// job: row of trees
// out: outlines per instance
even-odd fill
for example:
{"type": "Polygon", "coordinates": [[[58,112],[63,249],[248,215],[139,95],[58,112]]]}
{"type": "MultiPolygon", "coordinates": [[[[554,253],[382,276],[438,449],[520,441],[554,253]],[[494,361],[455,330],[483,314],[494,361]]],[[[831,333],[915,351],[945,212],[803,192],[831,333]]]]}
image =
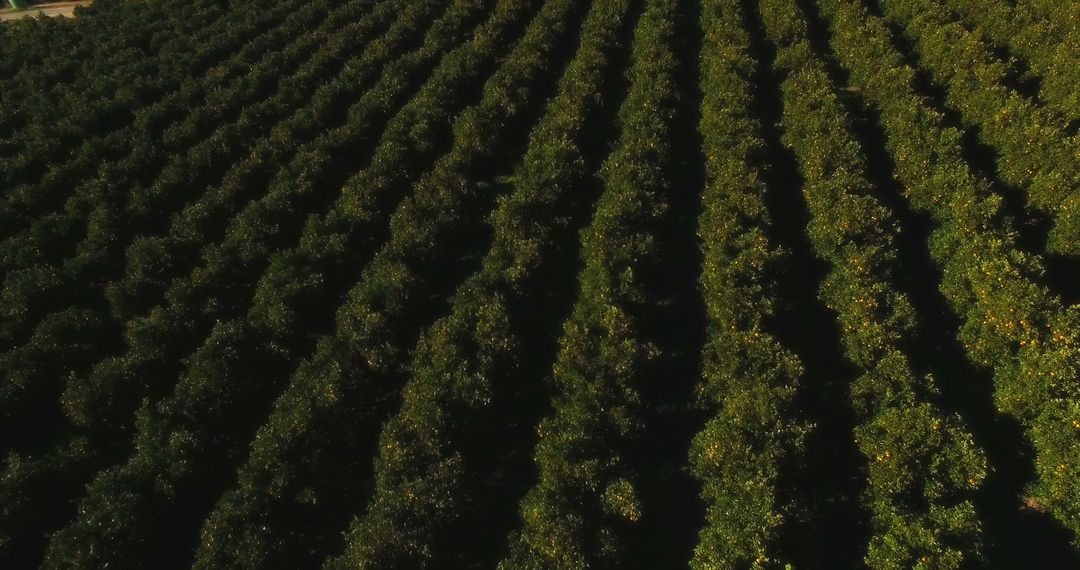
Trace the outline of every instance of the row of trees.
{"type": "MultiPolygon", "coordinates": [[[[121,236],[115,236],[117,202],[125,200],[129,188],[119,180],[100,175],[82,184],[71,183],[77,189],[72,193],[69,186],[64,189],[72,195],[65,206],[36,219],[32,227],[5,240],[0,248],[5,275],[2,335],[5,346],[16,341],[20,332],[25,330],[52,307],[64,307],[71,300],[72,294],[56,294],[71,291],[87,291],[83,281],[98,281],[92,272],[73,279],[59,265],[75,244],[77,254],[70,264],[78,268],[100,266],[98,248],[106,246],[121,247],[127,242],[113,243],[121,236]],[[79,245],[79,235],[88,229],[92,235],[79,245]],[[95,237],[100,243],[92,241],[95,237]]],[[[122,163],[108,167],[109,173],[138,168],[139,164],[122,163]]],[[[34,195],[39,197],[51,193],[44,183],[34,187],[34,195]]],[[[64,170],[67,164],[58,166],[57,170],[64,170]]],[[[126,134],[116,134],[122,140],[126,134]]]]}
{"type": "Polygon", "coordinates": [[[992,49],[979,35],[969,32],[939,0],[883,0],[881,4],[887,19],[905,29],[905,35],[913,41],[921,66],[946,88],[948,104],[959,112],[966,122],[978,126],[980,137],[998,152],[997,171],[1002,180],[1027,192],[1027,206],[1051,216],[1055,223],[1046,246],[1052,251],[1074,255],[1080,254],[1080,161],[1075,159],[1080,153],[1080,138],[1068,135],[1068,118],[1023,96],[1010,88],[1007,78],[1008,67],[994,57],[992,49]]]}
{"type": "Polygon", "coordinates": [[[602,189],[590,224],[582,231],[578,296],[564,325],[552,373],[552,411],[538,424],[535,457],[538,479],[521,502],[522,529],[511,540],[511,553],[500,568],[618,568],[630,563],[642,517],[650,516],[640,498],[641,444],[647,429],[644,410],[648,404],[642,394],[647,384],[661,380],[650,371],[659,351],[643,325],[641,312],[657,301],[640,277],[654,269],[661,255],[656,231],[670,206],[673,126],[677,99],[674,24],[678,4],[671,0],[646,0],[634,33],[627,96],[618,115],[621,129],[615,148],[600,170],[602,189]]]}
{"type": "MultiPolygon", "coordinates": [[[[19,321],[9,320],[6,324],[34,322],[31,317],[32,308],[57,310],[61,312],[49,314],[39,323],[30,341],[3,355],[10,374],[4,385],[3,408],[6,418],[26,405],[26,398],[34,400],[37,394],[53,394],[51,387],[64,380],[63,375],[42,375],[41,364],[53,371],[59,366],[70,366],[64,345],[52,343],[45,345],[35,341],[41,338],[40,329],[56,328],[56,320],[71,320],[63,315],[74,309],[89,313],[102,324],[103,331],[116,331],[124,320],[123,315],[104,313],[97,283],[113,276],[105,269],[119,265],[110,259],[122,255],[122,242],[115,227],[123,225],[126,218],[120,212],[112,212],[95,225],[95,229],[80,246],[78,254],[58,269],[48,265],[32,267],[8,276],[7,285],[16,285],[3,290],[3,299],[21,308],[19,321]],[[44,279],[43,275],[51,275],[54,279],[44,279]],[[47,301],[44,307],[35,307],[47,301]]],[[[366,59],[368,73],[348,81],[341,75],[325,87],[336,86],[339,90],[357,89],[372,77],[385,62],[386,54],[366,59]]],[[[179,342],[180,338],[146,339],[146,332],[153,327],[138,327],[145,319],[134,323],[128,339],[135,346],[144,346],[149,351],[162,351],[169,342],[179,342]]],[[[158,251],[158,257],[145,260],[151,263],[166,263],[165,252],[158,251]]],[[[81,378],[87,368],[69,367],[68,371],[81,378]]],[[[108,346],[100,334],[95,343],[98,347],[108,346]]],[[[93,390],[93,386],[74,382],[84,390],[93,390]]],[[[137,402],[142,394],[132,394],[131,402],[137,402]]],[[[136,261],[129,262],[129,270],[138,265],[136,261]]],[[[197,311],[193,307],[188,313],[197,311]]]]}
{"type": "Polygon", "coordinates": [[[1040,258],[1020,251],[1010,219],[1002,214],[1002,201],[962,158],[962,133],[945,125],[944,117],[917,94],[915,73],[895,49],[886,24],[855,0],[819,0],[832,28],[831,44],[835,53],[879,113],[887,139],[887,150],[895,162],[897,178],[909,189],[912,206],[930,215],[937,225],[929,237],[930,256],[945,273],[940,290],[963,323],[958,336],[973,363],[993,371],[995,400],[999,410],[1020,420],[1034,448],[1037,479],[1029,488],[1034,499],[1074,532],[1080,532],[1080,492],[1074,483],[1080,475],[1080,392],[1075,381],[1080,365],[1080,307],[1066,307],[1038,281],[1043,272],[1040,258]]]}
{"type": "MultiPolygon", "coordinates": [[[[362,443],[375,455],[374,474],[367,467],[351,474],[358,481],[375,481],[366,506],[358,505],[346,536],[345,554],[328,560],[327,567],[460,567],[476,552],[475,545],[489,543],[483,523],[458,525],[478,504],[471,499],[473,487],[463,486],[469,473],[466,460],[443,455],[462,453],[480,443],[461,432],[463,427],[483,425],[483,408],[472,414],[468,408],[496,400],[496,395],[484,389],[483,372],[468,370],[476,363],[454,348],[486,350],[468,340],[472,335],[486,343],[509,346],[508,331],[498,313],[499,299],[484,299],[483,314],[470,313],[464,318],[482,328],[473,329],[461,320],[461,288],[453,300],[451,337],[430,331],[421,342],[397,410],[383,426],[377,449],[373,438],[362,443]],[[487,393],[478,400],[468,394],[474,388],[487,393]],[[430,353],[440,345],[446,352],[430,353]]],[[[409,287],[382,287],[382,294],[391,293],[396,297],[411,290],[436,291],[440,299],[451,292],[431,279],[457,282],[464,269],[476,268],[473,263],[462,265],[461,260],[469,251],[479,254],[489,245],[488,228],[477,228],[500,187],[481,182],[495,172],[475,161],[489,156],[508,140],[503,130],[526,132],[533,127],[532,118],[543,109],[527,101],[530,94],[548,93],[583,28],[580,23],[590,3],[555,0],[545,2],[523,38],[507,56],[505,64],[485,86],[483,99],[455,124],[454,148],[417,187],[418,196],[428,194],[430,198],[416,201],[414,216],[423,223],[393,227],[395,239],[400,232],[422,256],[393,254],[380,261],[393,261],[405,268],[419,262],[439,275],[416,272],[409,287]],[[423,242],[458,241],[433,250],[423,242]]],[[[548,223],[533,219],[508,229],[495,225],[496,245],[481,262],[485,268],[508,261],[501,255],[492,258],[491,252],[510,253],[504,240],[516,238],[533,223],[548,223]]],[[[516,191],[502,199],[493,219],[498,220],[519,195],[516,191]]],[[[360,285],[366,305],[375,299],[372,288],[360,285]]],[[[429,323],[430,313],[421,316],[412,309],[413,322],[429,323]]],[[[585,34],[591,36],[596,17],[586,21],[585,34]]],[[[441,330],[449,321],[443,318],[432,331],[441,330]]],[[[504,364],[495,356],[491,366],[504,364]]]]}
{"type": "Polygon", "coordinates": [[[756,86],[750,82],[759,66],[752,50],[741,1],[711,0],[703,3],[700,23],[704,40],[700,56],[703,98],[700,128],[706,160],[706,178],[698,227],[704,263],[699,280],[705,304],[707,331],[698,397],[709,415],[703,430],[695,436],[689,459],[692,471],[702,486],[702,497],[708,509],[691,564],[694,569],[783,567],[789,560],[784,553],[785,525],[797,517],[799,507],[783,489],[783,470],[802,462],[805,436],[811,428],[800,416],[796,400],[804,372],[800,358],[772,335],[768,324],[780,304],[775,280],[787,255],[770,236],[775,234],[765,198],[767,192],[762,165],[767,149],[760,121],[753,112],[756,86]]]}
{"type": "MultiPolygon", "coordinates": [[[[94,284],[114,278],[122,266],[124,249],[138,233],[157,231],[184,198],[185,185],[175,184],[163,190],[156,182],[152,187],[155,192],[142,188],[138,180],[157,170],[153,164],[174,151],[182,157],[196,153],[196,149],[236,147],[234,152],[242,152],[244,145],[235,142],[255,133],[237,132],[225,125],[200,144],[192,140],[182,141],[183,148],[151,143],[155,135],[147,129],[139,133],[142,139],[133,153],[103,168],[99,174],[77,185],[63,208],[37,219],[27,232],[10,237],[0,248],[8,272],[0,295],[6,310],[0,323],[0,339],[16,340],[45,314],[68,306],[86,304],[89,299],[101,299],[94,284]],[[132,202],[142,207],[129,207],[132,202]]],[[[282,102],[300,101],[325,71],[317,56],[295,72],[307,81],[284,81],[275,97],[268,97],[264,87],[276,77],[272,73],[293,71],[274,57],[251,69],[253,73],[213,92],[235,102],[231,107],[212,101],[191,110],[191,114],[173,127],[202,123],[200,117],[213,108],[212,122],[227,119],[229,107],[236,113],[254,98],[266,98],[261,103],[247,107],[234,124],[262,126],[262,122],[250,120],[256,116],[271,124],[274,116],[265,112],[267,106],[290,108],[282,102]]],[[[309,57],[313,43],[298,43],[278,52],[293,59],[309,57]]],[[[282,25],[288,37],[298,36],[311,23],[300,20],[282,25]]],[[[340,37],[359,43],[366,37],[364,28],[343,30],[340,37]]],[[[198,179],[199,165],[180,159],[180,171],[198,179]]],[[[133,133],[122,130],[112,135],[121,140],[132,138],[133,133]]],[[[364,18],[359,24],[372,28],[376,18],[364,18]]],[[[392,12],[383,16],[384,22],[392,21],[392,12]]],[[[361,2],[352,3],[353,13],[361,2]]],[[[172,132],[170,128],[163,136],[167,139],[172,132]]],[[[162,265],[160,256],[153,261],[162,265]]]]}
{"type": "MultiPolygon", "coordinates": [[[[188,113],[196,117],[206,114],[207,92],[235,95],[233,83],[249,75],[270,46],[278,46],[283,40],[278,31],[295,36],[299,28],[280,21],[286,17],[275,10],[265,10],[245,18],[242,12],[226,20],[239,20],[230,27],[239,30],[251,29],[255,37],[234,37],[220,33],[216,41],[207,43],[207,47],[219,48],[224,37],[238,43],[223,46],[234,51],[207,69],[205,78],[187,78],[175,87],[167,83],[173,79],[163,73],[164,88],[174,89],[132,111],[131,123],[120,125],[112,122],[98,134],[85,133],[89,138],[62,160],[50,165],[50,172],[39,180],[15,188],[5,197],[6,234],[1,257],[4,268],[18,267],[47,253],[63,252],[78,240],[74,237],[82,229],[76,216],[83,215],[100,199],[97,195],[80,196],[90,179],[98,177],[100,182],[110,181],[126,190],[135,182],[120,180],[117,175],[125,174],[133,180],[143,180],[156,171],[149,168],[163,157],[186,149],[176,135],[176,131],[188,133],[202,121],[192,121],[188,113]],[[110,170],[100,168],[102,162],[116,164],[110,170]]],[[[96,108],[90,107],[83,112],[94,113],[96,108]]]]}
{"type": "MultiPolygon", "coordinates": [[[[288,194],[319,186],[319,169],[327,169],[327,161],[301,163],[299,159],[284,170],[304,164],[308,169],[299,177],[312,185],[272,184],[270,192],[230,220],[225,242],[205,248],[204,263],[189,276],[174,282],[158,329],[167,331],[156,344],[179,356],[191,350],[182,343],[203,340],[202,328],[217,320],[205,341],[186,360],[173,394],[139,413],[135,453],[127,461],[98,475],[80,506],[80,516],[53,537],[47,562],[64,565],[72,563],[92,567],[103,561],[123,561],[134,566],[148,564],[160,551],[190,551],[196,543],[197,529],[247,449],[253,430],[265,419],[267,409],[306,344],[281,341],[243,316],[242,306],[274,248],[273,231],[301,224],[303,217],[291,218],[297,199],[288,194]],[[237,288],[249,293],[228,301],[237,288]],[[96,524],[101,520],[114,521],[111,525],[96,524]]],[[[370,44],[364,54],[351,64],[357,69],[376,69],[399,55],[402,38],[420,34],[445,4],[432,1],[407,5],[396,1],[379,7],[396,15],[394,24],[384,37],[370,44]]],[[[314,144],[336,145],[350,129],[353,136],[378,136],[370,117],[385,111],[372,102],[386,105],[396,100],[386,86],[407,87],[406,77],[397,77],[394,82],[378,82],[356,105],[367,104],[366,113],[347,114],[353,121],[314,144]]],[[[346,161],[352,156],[332,146],[299,155],[304,158],[319,151],[346,161]]],[[[135,389],[130,384],[116,386],[117,393],[103,395],[102,402],[114,402],[122,391],[135,389]]],[[[449,19],[458,26],[465,23],[459,12],[449,19]]],[[[170,380],[168,371],[153,380],[170,380]]],[[[460,33],[441,37],[450,43],[460,33]]],[[[445,42],[431,47],[447,49],[445,42]]],[[[156,391],[172,390],[169,384],[156,391]]]]}
{"type": "Polygon", "coordinates": [[[1067,2],[1056,3],[1052,17],[1044,18],[1029,2],[1022,0],[1012,3],[1001,0],[954,0],[948,5],[979,31],[1023,60],[1040,82],[1039,98],[1071,121],[1080,120],[1080,70],[1075,62],[1075,54],[1080,52],[1080,6],[1067,2]]]}
{"type": "MultiPolygon", "coordinates": [[[[127,319],[143,314],[158,303],[172,280],[197,265],[201,246],[219,241],[234,216],[253,202],[266,199],[287,175],[298,176],[298,163],[310,158],[307,153],[327,145],[323,132],[341,125],[349,116],[336,111],[348,108],[369,88],[387,62],[408,51],[418,38],[411,21],[395,23],[400,6],[383,0],[364,18],[352,13],[353,21],[314,44],[318,47],[297,70],[279,70],[277,91],[242,109],[234,121],[215,128],[210,136],[191,145],[169,163],[151,185],[133,190],[124,217],[138,223],[135,229],[141,233],[128,247],[124,276],[109,285],[106,293],[113,313],[117,318],[127,319]],[[183,192],[195,188],[189,196],[183,192]]],[[[317,163],[312,170],[326,166],[317,163]]]]}
{"type": "MultiPolygon", "coordinates": [[[[82,491],[81,485],[94,471],[92,447],[85,438],[64,439],[56,402],[58,388],[74,370],[84,370],[101,356],[103,338],[113,333],[101,311],[76,304],[46,316],[19,349],[3,354],[3,437],[0,443],[7,461],[0,483],[5,515],[0,523],[0,560],[17,564],[38,558],[44,532],[69,516],[68,499],[82,491]],[[33,489],[49,489],[49,499],[44,501],[33,489]],[[8,455],[11,444],[17,441],[21,452],[8,455]],[[34,427],[28,430],[21,422],[33,419],[34,427]]],[[[44,114],[36,113],[38,99],[16,105],[21,119],[25,119],[41,135],[62,134],[70,122],[63,118],[68,112],[90,116],[93,105],[110,105],[109,88],[101,88],[107,93],[90,99],[89,85],[67,80],[71,75],[96,81],[113,81],[111,96],[124,97],[132,93],[115,89],[118,83],[151,97],[166,78],[191,77],[193,67],[215,65],[243,45],[248,23],[254,14],[271,12],[260,6],[244,12],[242,3],[235,3],[236,32],[231,32],[221,10],[210,2],[184,3],[163,2],[113,10],[107,2],[93,8],[75,25],[89,45],[104,46],[104,54],[87,54],[88,60],[72,59],[73,53],[60,53],[36,66],[25,66],[16,79],[31,85],[41,81],[57,89],[44,114]],[[111,48],[124,45],[131,65],[109,59],[111,48]],[[82,64],[76,68],[63,64],[64,57],[82,64]],[[201,50],[185,42],[202,39],[201,50]],[[184,9],[192,6],[199,8],[194,13],[184,9]]],[[[49,280],[18,280],[5,273],[12,280],[5,289],[4,317],[28,310],[22,301],[48,285],[49,280]],[[17,291],[20,284],[29,291],[17,291]]],[[[35,198],[33,191],[23,195],[8,187],[2,199],[20,216],[33,212],[19,205],[21,198],[35,198]]],[[[4,223],[4,231],[17,232],[24,225],[4,223]]],[[[113,124],[95,124],[102,133],[113,124]]],[[[32,246],[14,251],[34,251],[32,246]]],[[[138,103],[128,100],[123,107],[138,103]]]]}
{"type": "MultiPolygon", "coordinates": [[[[114,55],[92,58],[83,71],[88,74],[84,83],[76,82],[46,100],[53,101],[54,109],[37,118],[27,110],[29,123],[24,129],[11,132],[8,139],[15,154],[4,157],[3,182],[7,190],[0,203],[0,218],[5,237],[22,228],[39,214],[46,213],[62,204],[67,192],[84,177],[95,172],[102,160],[108,158],[114,146],[124,144],[124,139],[108,136],[129,126],[139,112],[206,70],[200,63],[212,68],[277,21],[270,16],[285,17],[281,11],[238,10],[234,16],[207,22],[183,22],[185,10],[169,1],[158,14],[166,23],[154,22],[149,15],[141,26],[143,30],[167,30],[174,43],[181,44],[193,39],[202,41],[188,52],[177,54],[163,46],[156,57],[137,47],[117,47],[114,55]],[[224,33],[235,17],[237,34],[224,33]],[[124,61],[112,61],[121,56],[124,61]]],[[[133,44],[148,41],[115,34],[133,44]]],[[[102,30],[95,36],[110,36],[102,30]]],[[[115,22],[122,30],[123,22],[115,22]]]]}
{"type": "MultiPolygon", "coordinates": [[[[325,189],[340,187],[341,179],[356,166],[347,150],[351,142],[371,140],[380,131],[369,128],[384,110],[371,98],[357,102],[366,106],[356,115],[331,113],[341,102],[335,95],[364,93],[391,59],[402,56],[402,42],[428,26],[436,8],[426,5],[395,25],[390,34],[372,45],[345,70],[318,89],[307,107],[296,112],[251,156],[232,166],[223,183],[214,187],[175,216],[166,236],[139,237],[129,250],[151,253],[129,257],[125,274],[109,285],[110,300],[138,305],[130,312],[114,308],[113,315],[119,320],[128,317],[125,334],[126,353],[103,360],[87,378],[70,384],[63,399],[66,411],[81,426],[124,419],[142,397],[159,398],[171,388],[178,362],[205,338],[213,322],[242,315],[259,271],[265,267],[272,252],[296,239],[306,216],[335,195],[325,189]],[[300,132],[317,131],[319,125],[329,129],[308,143],[300,132]],[[296,152],[283,168],[278,153],[289,147],[296,152]],[[159,286],[163,291],[164,302],[155,303],[159,286]],[[308,112],[323,121],[310,120],[308,112]]],[[[386,12],[400,14],[400,6],[384,5],[386,12]]]]}
{"type": "MultiPolygon", "coordinates": [[[[113,0],[80,9],[86,18],[55,20],[48,23],[29,19],[5,23],[6,47],[11,53],[2,63],[12,72],[0,75],[0,138],[3,158],[12,158],[22,147],[14,134],[20,129],[32,138],[62,123],[66,128],[75,124],[64,120],[69,113],[80,113],[90,105],[99,105],[116,96],[124,97],[143,92],[138,89],[115,90],[135,80],[140,86],[153,84],[153,77],[162,69],[195,61],[187,58],[197,45],[192,40],[210,40],[209,27],[220,34],[227,30],[220,0],[184,2],[170,0],[158,4],[129,7],[113,0]],[[41,33],[56,34],[40,45],[33,45],[41,33]]],[[[236,3],[237,10],[257,2],[236,3]]],[[[78,144],[69,140],[63,144],[78,144]]]]}
{"type": "Polygon", "coordinates": [[[877,189],[867,178],[868,167],[862,150],[826,70],[810,44],[807,21],[794,0],[763,0],[759,5],[766,32],[777,51],[773,65],[782,79],[784,140],[798,158],[809,217],[807,229],[813,251],[830,266],[819,293],[823,301],[837,316],[845,355],[856,367],[859,374],[849,389],[858,422],[853,438],[869,465],[865,501],[871,515],[872,533],[865,561],[872,568],[964,568],[979,557],[982,531],[973,500],[986,474],[986,458],[974,441],[963,419],[942,409],[938,385],[913,352],[917,316],[906,294],[899,289],[895,217],[876,195],[877,189]]]}
{"type": "MultiPolygon", "coordinates": [[[[76,306],[47,316],[36,329],[30,342],[4,356],[12,386],[29,392],[19,392],[13,401],[5,390],[5,405],[5,412],[20,412],[15,421],[42,421],[36,403],[52,400],[49,410],[57,404],[57,382],[67,383],[69,390],[83,390],[104,405],[115,405],[126,410],[124,417],[104,412],[89,425],[72,431],[62,419],[26,433],[34,433],[37,437],[23,439],[20,443],[48,442],[51,449],[31,459],[11,455],[12,476],[3,481],[13,497],[21,497],[37,486],[52,484],[58,486],[57,505],[62,513],[65,502],[84,492],[80,487],[100,468],[124,456],[118,454],[129,450],[126,433],[132,422],[131,413],[141,396],[116,402],[82,383],[91,364],[98,362],[109,345],[102,337],[111,334],[121,321],[102,312],[76,306]],[[68,444],[51,443],[71,436],[80,441],[87,426],[96,432],[93,446],[80,446],[88,452],[76,455],[65,453],[68,444]],[[105,449],[112,449],[108,459],[100,454],[105,449]]],[[[419,33],[427,17],[403,19],[397,36],[375,44],[379,47],[354,62],[356,71],[352,75],[342,74],[316,91],[316,101],[322,100],[323,116],[335,117],[333,97],[326,101],[328,93],[362,92],[383,62],[399,55],[402,42],[419,33]]],[[[150,376],[138,377],[140,361],[113,359],[98,364],[96,374],[117,380],[117,385],[104,386],[125,395],[127,386],[136,387],[156,379],[149,365],[142,368],[150,376]]],[[[141,340],[142,355],[158,359],[173,358],[176,363],[186,354],[161,354],[158,350],[175,346],[180,340],[166,336],[154,337],[152,328],[131,334],[141,340]]],[[[33,538],[36,525],[28,525],[24,516],[14,513],[4,523],[12,522],[12,531],[33,538]]],[[[48,508],[22,513],[34,520],[56,516],[48,508]]],[[[401,12],[385,7],[385,16],[401,16],[401,12]]],[[[357,131],[365,131],[371,126],[369,122],[354,126],[357,131]]],[[[169,372],[164,370],[156,381],[167,380],[169,372]]],[[[198,314],[198,308],[188,308],[188,314],[198,314]]],[[[367,110],[377,116],[382,108],[367,110]]],[[[13,501],[22,508],[31,506],[13,501]]],[[[199,338],[191,341],[198,347],[199,338]]],[[[157,393],[164,396],[166,388],[157,393]]]]}
{"type": "MultiPolygon", "coordinates": [[[[36,355],[29,360],[57,365],[65,360],[41,350],[42,346],[33,339],[41,337],[40,331],[59,326],[70,318],[54,312],[74,307],[83,312],[94,311],[94,318],[108,323],[111,319],[99,313],[103,305],[98,286],[122,266],[123,248],[131,238],[135,227],[141,227],[124,214],[124,205],[137,190],[132,180],[145,174],[146,160],[152,153],[154,135],[145,127],[140,135],[144,143],[132,155],[106,166],[95,176],[76,186],[63,208],[38,218],[26,232],[14,235],[0,244],[5,272],[3,288],[0,292],[3,306],[0,322],[0,337],[6,346],[21,345],[7,361],[27,361],[26,355],[36,355]],[[27,343],[25,335],[36,328],[27,343]]],[[[32,373],[19,364],[10,364],[10,382],[5,383],[5,389],[15,386],[19,389],[34,383],[24,373],[32,373]]],[[[129,132],[122,129],[108,136],[117,140],[138,139],[139,131],[129,132]]],[[[4,413],[10,413],[10,398],[5,396],[4,413]]],[[[294,35],[301,27],[283,26],[294,35]]],[[[107,334],[98,334],[96,340],[99,347],[107,334]]],[[[37,185],[36,192],[49,193],[43,185],[37,185]]],[[[244,67],[243,58],[238,58],[237,70],[244,67]]],[[[54,384],[63,374],[57,374],[48,384],[54,384]]],[[[220,88],[225,92],[236,94],[236,89],[220,88]]],[[[64,347],[53,346],[53,352],[64,347]]]]}
{"type": "Polygon", "coordinates": [[[364,475],[370,469],[372,442],[400,384],[399,375],[421,324],[432,320],[461,269],[460,258],[481,239],[475,231],[497,188],[486,182],[485,163],[512,159],[504,146],[513,130],[524,128],[550,75],[555,46],[566,39],[575,19],[573,6],[547,3],[536,14],[537,2],[501,1],[467,43],[448,54],[420,94],[392,122],[370,165],[351,181],[328,219],[308,226],[303,243],[280,260],[299,264],[300,271],[279,266],[278,281],[263,281],[255,302],[274,326],[305,323],[304,304],[312,304],[313,285],[301,268],[314,268],[316,279],[352,286],[337,314],[335,331],[319,341],[314,354],[302,363],[255,438],[249,459],[239,470],[239,484],[221,499],[205,524],[197,566],[210,568],[224,565],[315,564],[338,544],[341,530],[369,496],[370,483],[364,475]],[[389,197],[413,187],[393,214],[381,210],[389,197]],[[348,262],[357,244],[377,250],[369,263],[365,257],[348,262]],[[381,246],[370,239],[389,216],[389,238],[381,246]],[[431,155],[449,137],[451,149],[429,169],[431,155]],[[475,93],[481,100],[458,116],[454,112],[475,93]],[[509,49],[518,32],[534,13],[523,38],[509,49]],[[359,281],[334,275],[342,270],[349,277],[362,265],[359,281]],[[336,251],[319,251],[328,242],[336,251]]]}
{"type": "MultiPolygon", "coordinates": [[[[770,172],[768,140],[791,148],[809,213],[809,253],[828,265],[818,298],[836,315],[842,350],[858,375],[840,406],[853,409],[863,469],[843,473],[868,486],[850,516],[872,523],[866,562],[872,568],[958,568],[977,563],[982,531],[973,503],[986,475],[986,462],[961,418],[944,410],[930,359],[918,352],[920,326],[900,283],[896,218],[870,181],[895,176],[915,208],[933,218],[929,251],[944,275],[939,288],[963,323],[959,339],[972,361],[993,371],[997,408],[1021,421],[1034,447],[1038,476],[1028,500],[1080,532],[1080,390],[1080,307],[1067,307],[1041,284],[1042,261],[1019,247],[1001,200],[964,158],[963,137],[925,97],[886,22],[859,0],[822,0],[835,56],[880,116],[895,172],[870,173],[853,123],[797,0],[354,0],[293,5],[252,0],[136,3],[127,17],[113,0],[98,0],[102,16],[63,24],[60,42],[90,59],[83,65],[1,62],[0,102],[54,79],[60,109],[32,106],[26,118],[0,110],[0,157],[14,186],[0,198],[0,255],[0,565],[62,567],[189,565],[199,567],[620,567],[642,565],[672,499],[663,447],[691,443],[666,432],[665,373],[696,358],[663,328],[684,314],[665,281],[687,279],[673,232],[682,212],[679,152],[683,77],[678,23],[700,16],[701,134],[706,178],[698,228],[706,336],[697,396],[708,417],[691,444],[688,468],[700,484],[706,517],[691,563],[695,568],[777,567],[804,562],[796,538],[831,497],[806,497],[793,483],[816,467],[809,413],[804,360],[779,339],[787,329],[776,281],[785,270],[787,231],[770,221],[768,191],[798,190],[770,172]],[[758,19],[776,56],[771,73],[754,58],[758,19]],[[773,130],[758,117],[777,90],[784,110],[773,130]],[[104,43],[124,53],[99,52],[83,34],[105,34],[106,22],[120,31],[104,43]],[[174,9],[202,25],[166,18],[155,28],[152,15],[174,9]],[[33,144],[21,155],[15,138],[30,133],[33,144]]],[[[1009,142],[1025,133],[1010,112],[1041,121],[1031,132],[1052,134],[1057,153],[1072,143],[1059,113],[1017,93],[987,42],[961,25],[943,0],[881,0],[888,18],[908,33],[955,105],[1011,110],[1001,119],[964,112],[1011,162],[1041,168],[1038,188],[1051,188],[1072,170],[1009,142]],[[971,71],[946,60],[970,55],[971,71]]],[[[967,19],[979,2],[1030,26],[994,41],[1022,41],[1033,28],[1068,37],[1046,14],[1053,0],[958,0],[967,19]]],[[[990,13],[978,27],[1005,21],[990,13]]]]}
{"type": "MultiPolygon", "coordinates": [[[[10,80],[30,67],[39,64],[57,51],[73,53],[84,37],[75,26],[70,25],[70,19],[39,18],[21,18],[9,21],[7,26],[0,27],[0,79],[7,86],[13,85],[10,80]]],[[[0,102],[11,103],[9,91],[0,93],[0,102]]],[[[5,113],[0,121],[0,125],[4,125],[4,119],[9,120],[10,114],[5,113]]],[[[9,150],[5,147],[5,156],[9,150]]]]}

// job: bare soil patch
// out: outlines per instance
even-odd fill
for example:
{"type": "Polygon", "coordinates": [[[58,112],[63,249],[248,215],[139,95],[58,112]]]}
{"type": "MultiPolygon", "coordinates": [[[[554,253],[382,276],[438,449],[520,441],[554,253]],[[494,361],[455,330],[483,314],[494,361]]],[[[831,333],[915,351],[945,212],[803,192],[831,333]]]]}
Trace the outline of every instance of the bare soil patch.
{"type": "Polygon", "coordinates": [[[8,8],[4,8],[0,9],[0,21],[5,21],[28,17],[36,17],[39,15],[43,15],[52,17],[57,16],[63,16],[68,17],[73,16],[75,7],[80,6],[85,6],[91,4],[92,0],[75,0],[73,1],[51,2],[45,2],[35,3],[24,10],[15,10],[8,8]]]}

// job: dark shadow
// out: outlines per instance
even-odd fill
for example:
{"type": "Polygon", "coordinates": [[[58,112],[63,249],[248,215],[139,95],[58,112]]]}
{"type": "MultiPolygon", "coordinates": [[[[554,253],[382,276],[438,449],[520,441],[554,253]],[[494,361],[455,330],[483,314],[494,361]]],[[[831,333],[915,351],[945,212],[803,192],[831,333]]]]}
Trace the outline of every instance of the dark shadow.
{"type": "Polygon", "coordinates": [[[24,500],[17,504],[5,504],[4,521],[4,530],[10,532],[11,542],[4,545],[3,553],[0,557],[0,568],[37,568],[43,559],[51,532],[68,522],[76,515],[76,499],[85,493],[85,485],[100,468],[93,455],[77,457],[66,456],[63,450],[35,456],[36,461],[48,465],[38,470],[20,487],[24,500]]]}
{"type": "Polygon", "coordinates": [[[977,36],[995,60],[1005,65],[1006,70],[1004,79],[1006,87],[1034,103],[1038,104],[1041,81],[1039,77],[1032,72],[1026,60],[1013,54],[1009,47],[998,43],[958,16],[955,21],[966,31],[977,36]]]}
{"type": "Polygon", "coordinates": [[[637,451],[643,516],[627,558],[638,568],[687,568],[706,516],[699,483],[689,472],[689,451],[692,438],[704,428],[704,413],[694,403],[696,390],[701,380],[701,359],[705,333],[705,308],[698,285],[703,263],[697,229],[706,177],[702,137],[700,131],[702,101],[700,59],[703,37],[700,25],[701,9],[700,0],[680,0],[673,47],[679,64],[677,76],[678,106],[672,129],[672,162],[669,166],[668,213],[654,231],[657,237],[658,263],[640,274],[645,290],[652,292],[653,301],[643,308],[642,333],[655,342],[662,356],[655,362],[641,391],[646,410],[644,446],[637,451]]]}
{"type": "Polygon", "coordinates": [[[1075,137],[1080,135],[1080,118],[1069,121],[1065,128],[1065,132],[1068,137],[1075,137]]]}

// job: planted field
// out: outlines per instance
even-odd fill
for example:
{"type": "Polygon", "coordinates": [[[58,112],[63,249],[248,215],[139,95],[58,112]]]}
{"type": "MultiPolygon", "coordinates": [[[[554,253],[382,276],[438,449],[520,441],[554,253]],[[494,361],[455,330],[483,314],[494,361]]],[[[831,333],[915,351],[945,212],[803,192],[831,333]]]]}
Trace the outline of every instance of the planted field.
{"type": "Polygon", "coordinates": [[[655,569],[969,569],[1080,568],[1080,4],[1047,0],[97,0],[74,19],[31,19],[0,24],[0,568],[655,569]]]}

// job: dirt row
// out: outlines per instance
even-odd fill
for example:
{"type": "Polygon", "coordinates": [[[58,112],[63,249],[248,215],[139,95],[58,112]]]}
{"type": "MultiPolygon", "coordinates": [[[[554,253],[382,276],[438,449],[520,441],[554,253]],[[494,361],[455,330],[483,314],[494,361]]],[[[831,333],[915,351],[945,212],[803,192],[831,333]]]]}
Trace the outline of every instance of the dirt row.
{"type": "Polygon", "coordinates": [[[15,10],[8,8],[4,8],[0,9],[0,21],[12,20],[29,17],[36,17],[39,15],[43,15],[52,17],[57,16],[73,16],[75,7],[89,5],[93,0],[73,0],[75,1],[52,2],[37,3],[24,10],[15,10]]]}

